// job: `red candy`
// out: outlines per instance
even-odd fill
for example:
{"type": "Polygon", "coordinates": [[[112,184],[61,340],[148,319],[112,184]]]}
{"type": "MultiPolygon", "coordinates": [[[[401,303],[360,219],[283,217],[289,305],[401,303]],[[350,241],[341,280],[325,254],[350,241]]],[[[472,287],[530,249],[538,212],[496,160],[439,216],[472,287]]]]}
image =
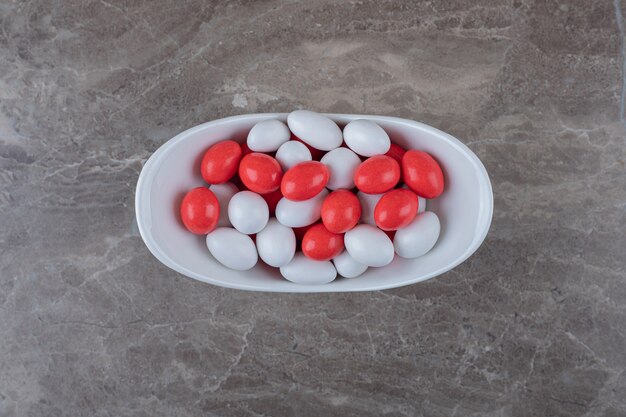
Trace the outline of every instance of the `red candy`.
{"type": "Polygon", "coordinates": [[[384,231],[395,230],[406,226],[412,222],[416,215],[418,210],[418,199],[416,194],[410,190],[402,189],[395,189],[388,192],[380,198],[374,209],[374,218],[377,226],[384,231]]]}
{"type": "Polygon", "coordinates": [[[390,190],[397,184],[400,178],[400,165],[392,158],[385,155],[376,155],[361,163],[355,172],[354,177],[355,186],[364,193],[373,194],[379,194],[390,190]]]}
{"type": "Polygon", "coordinates": [[[237,168],[242,156],[242,150],[238,143],[231,140],[226,140],[213,145],[206,151],[201,162],[201,174],[204,180],[210,184],[218,184],[226,182],[237,172],[237,168]]]}
{"type": "Polygon", "coordinates": [[[294,140],[303,143],[309,150],[312,156],[312,159],[318,161],[324,156],[325,152],[316,148],[314,148],[296,136],[292,134],[291,136],[291,140],[294,140]]]}
{"type": "Polygon", "coordinates": [[[398,145],[393,143],[391,143],[389,151],[385,154],[385,155],[389,156],[395,160],[401,165],[402,163],[402,158],[403,156],[406,152],[406,150],[398,145]]]}
{"type": "Polygon", "coordinates": [[[180,213],[183,224],[191,233],[198,234],[207,234],[216,228],[220,213],[219,203],[214,193],[209,189],[205,187],[198,187],[191,190],[184,196],[180,208],[180,213]]]}
{"type": "Polygon", "coordinates": [[[409,187],[412,190],[419,195],[427,199],[432,199],[437,197],[443,192],[444,186],[444,177],[440,166],[428,153],[416,150],[409,150],[404,155],[402,161],[402,170],[404,181],[409,187]]]}
{"type": "Polygon", "coordinates": [[[347,190],[338,190],[331,193],[324,201],[321,210],[321,217],[324,225],[331,233],[344,233],[353,228],[358,222],[361,216],[361,206],[359,201],[355,194],[347,190]]]}
{"type": "Polygon", "coordinates": [[[330,232],[323,224],[314,224],[305,234],[302,243],[302,250],[303,254],[313,260],[324,261],[329,260],[338,255],[344,250],[344,244],[343,235],[330,232]]]}
{"type": "Polygon", "coordinates": [[[262,153],[253,152],[245,156],[241,161],[239,167],[239,176],[243,184],[251,191],[261,194],[270,193],[279,189],[282,178],[282,170],[278,162],[270,156],[262,153]]]}
{"type": "Polygon", "coordinates": [[[288,199],[294,201],[302,201],[310,199],[322,191],[328,182],[330,174],[328,168],[322,163],[315,161],[308,161],[299,163],[287,171],[282,179],[281,186],[281,193],[288,199]]]}
{"type": "Polygon", "coordinates": [[[283,196],[280,190],[276,190],[276,191],[269,193],[261,195],[261,197],[265,200],[268,205],[270,216],[274,216],[275,214],[275,209],[278,203],[283,196]]]}

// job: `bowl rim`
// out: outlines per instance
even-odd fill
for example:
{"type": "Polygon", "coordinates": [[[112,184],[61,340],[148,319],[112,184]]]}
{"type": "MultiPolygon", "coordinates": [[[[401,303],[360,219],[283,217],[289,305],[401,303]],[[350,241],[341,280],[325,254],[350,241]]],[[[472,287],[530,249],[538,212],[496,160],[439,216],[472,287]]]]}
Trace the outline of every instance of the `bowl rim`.
{"type": "Polygon", "coordinates": [[[149,212],[140,210],[144,202],[149,204],[151,191],[147,184],[151,184],[156,172],[150,168],[167,155],[169,151],[188,136],[211,125],[240,120],[276,118],[285,118],[290,113],[250,113],[217,119],[194,126],[179,133],[159,146],[145,162],[140,172],[135,191],[135,218],[141,238],[154,257],[171,269],[186,276],[206,283],[228,288],[250,291],[289,293],[355,292],[376,291],[407,286],[430,279],[451,270],[469,258],[480,246],[487,236],[493,218],[493,191],[488,173],[482,162],[472,150],[455,137],[432,126],[420,122],[393,116],[354,114],[320,113],[334,120],[346,121],[362,118],[412,126],[434,134],[447,143],[469,157],[474,167],[479,173],[480,189],[481,195],[479,199],[481,205],[476,228],[479,232],[475,234],[474,239],[467,249],[453,261],[434,271],[399,283],[384,283],[357,288],[335,289],[328,285],[312,286],[302,286],[295,283],[291,289],[273,288],[271,284],[264,286],[232,283],[226,280],[197,274],[174,261],[162,251],[151,236],[148,223],[152,219],[145,219],[144,214],[149,212]]]}

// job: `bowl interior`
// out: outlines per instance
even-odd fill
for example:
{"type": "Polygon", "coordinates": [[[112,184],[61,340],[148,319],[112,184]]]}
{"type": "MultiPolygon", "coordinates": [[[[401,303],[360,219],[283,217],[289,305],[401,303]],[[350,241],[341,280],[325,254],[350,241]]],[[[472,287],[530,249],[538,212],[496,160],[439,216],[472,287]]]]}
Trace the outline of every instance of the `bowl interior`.
{"type": "Polygon", "coordinates": [[[360,277],[353,279],[340,278],[329,284],[319,286],[297,285],[283,279],[277,270],[259,262],[256,267],[248,271],[234,271],[222,266],[208,253],[204,237],[190,234],[183,228],[178,211],[183,196],[190,188],[205,185],[199,173],[199,165],[202,154],[209,146],[222,140],[231,139],[242,142],[254,124],[268,118],[286,119],[286,114],[255,114],[227,118],[203,124],[183,132],[159,148],[144,166],[137,186],[136,211],[140,232],[151,252],[169,267],[192,278],[222,286],[250,290],[290,292],[315,292],[375,290],[400,286],[425,280],[452,268],[470,256],[484,239],[490,224],[493,204],[490,184],[486,171],[476,156],[458,140],[432,127],[408,120],[382,116],[328,115],[341,126],[354,119],[365,118],[373,120],[386,130],[394,142],[406,148],[414,148],[427,151],[437,159],[443,168],[447,187],[440,198],[428,201],[427,210],[435,212],[439,217],[442,226],[440,238],[434,248],[424,256],[411,260],[396,257],[391,265],[381,268],[370,268],[360,277]]]}

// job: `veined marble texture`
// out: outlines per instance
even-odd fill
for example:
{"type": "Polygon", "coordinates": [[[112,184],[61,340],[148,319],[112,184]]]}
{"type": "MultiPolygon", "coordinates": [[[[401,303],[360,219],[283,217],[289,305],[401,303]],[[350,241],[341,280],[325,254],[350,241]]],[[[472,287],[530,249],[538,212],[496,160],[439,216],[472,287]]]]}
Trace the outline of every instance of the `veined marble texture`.
{"type": "Polygon", "coordinates": [[[19,416],[360,416],[626,416],[626,151],[624,66],[626,5],[621,0],[261,1],[1,0],[0,5],[0,417],[19,416]],[[454,134],[484,161],[494,186],[495,212],[491,230],[479,252],[458,268],[426,283],[381,292],[307,295],[252,293],[213,287],[178,275],[155,260],[140,239],[134,219],[134,189],[143,161],[169,137],[199,123],[231,115],[258,112],[287,112],[299,108],[330,112],[394,115],[424,122],[454,134]]]}

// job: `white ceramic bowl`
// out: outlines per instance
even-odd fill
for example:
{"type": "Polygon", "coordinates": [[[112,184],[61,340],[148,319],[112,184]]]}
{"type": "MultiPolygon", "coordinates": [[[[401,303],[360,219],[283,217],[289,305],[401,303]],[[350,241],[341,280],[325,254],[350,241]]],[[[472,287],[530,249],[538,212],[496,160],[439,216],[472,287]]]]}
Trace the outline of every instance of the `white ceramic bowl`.
{"type": "Polygon", "coordinates": [[[148,160],[141,171],[136,190],[135,208],[139,230],[146,245],[155,257],[173,270],[192,278],[220,286],[246,290],[278,292],[336,292],[381,290],[417,283],[446,272],[465,260],[477,250],[488,232],[493,212],[493,195],[488,175],[482,163],[474,153],[457,139],[428,125],[400,118],[380,116],[327,114],[342,127],[351,120],[363,118],[373,120],[386,130],[394,142],[406,148],[415,148],[431,153],[440,163],[445,174],[446,188],[440,197],[428,202],[428,210],[437,213],[441,222],[441,234],[435,247],[426,255],[412,260],[396,257],[390,265],[382,268],[369,268],[362,276],[352,279],[339,278],[330,284],[320,285],[298,285],[283,279],[278,270],[260,263],[249,271],[236,271],[227,269],[210,256],[205,244],[205,237],[191,234],[183,228],[179,215],[179,206],[185,192],[194,187],[203,185],[199,165],[203,152],[212,144],[228,139],[243,142],[254,124],[267,118],[276,118],[286,121],[287,113],[241,115],[208,122],[184,131],[161,146],[148,160]]]}

